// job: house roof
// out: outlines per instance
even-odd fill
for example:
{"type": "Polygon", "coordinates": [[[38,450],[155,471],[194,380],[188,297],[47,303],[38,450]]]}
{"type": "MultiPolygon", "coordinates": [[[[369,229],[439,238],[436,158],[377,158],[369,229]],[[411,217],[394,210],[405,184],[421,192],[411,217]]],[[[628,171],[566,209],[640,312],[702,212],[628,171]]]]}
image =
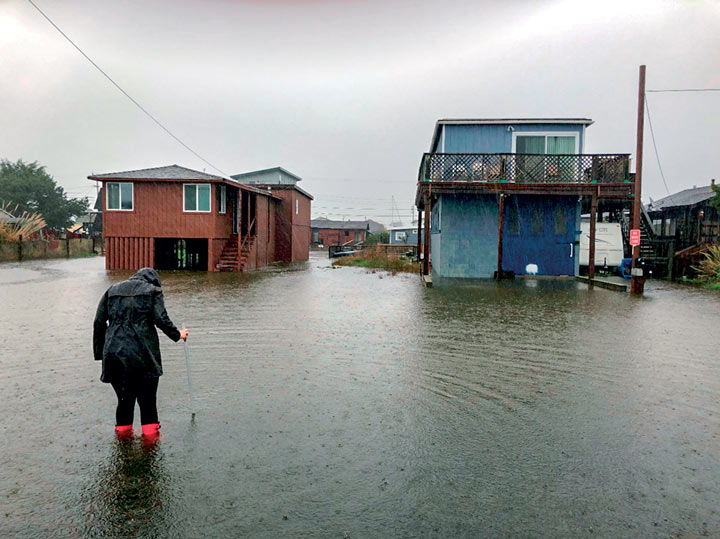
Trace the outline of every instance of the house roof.
{"type": "Polygon", "coordinates": [[[647,211],[656,211],[667,208],[683,206],[691,206],[710,199],[714,197],[715,193],[711,186],[704,186],[687,189],[658,200],[651,200],[651,203],[647,205],[647,211]]]}
{"type": "Polygon", "coordinates": [[[436,122],[439,124],[476,124],[480,125],[485,124],[552,124],[556,123],[561,124],[575,124],[592,125],[593,120],[586,118],[497,118],[493,119],[441,119],[436,122]]]}
{"type": "Polygon", "coordinates": [[[134,180],[157,181],[198,181],[218,183],[223,183],[227,185],[273,198],[279,200],[279,198],[266,190],[215,175],[213,175],[176,165],[170,165],[170,166],[158,167],[128,171],[89,175],[88,179],[93,181],[114,180],[134,180]]]}
{"type": "Polygon", "coordinates": [[[367,230],[370,221],[339,221],[329,220],[325,218],[320,218],[311,220],[311,228],[331,229],[348,230],[367,230]]]}
{"type": "Polygon", "coordinates": [[[96,180],[107,179],[154,179],[203,180],[226,180],[223,177],[209,174],[173,164],[174,165],[126,171],[90,175],[88,179],[96,180]]]}
{"type": "Polygon", "coordinates": [[[293,190],[297,191],[305,196],[311,200],[315,200],[313,196],[299,187],[295,184],[255,184],[256,186],[263,187],[268,187],[271,191],[284,190],[293,190]]]}
{"type": "Polygon", "coordinates": [[[593,120],[586,118],[485,118],[480,118],[478,119],[439,119],[436,123],[433,134],[430,150],[435,147],[440,134],[440,128],[444,125],[490,125],[497,124],[501,125],[518,124],[579,124],[585,126],[593,124],[593,120]]]}
{"type": "Polygon", "coordinates": [[[277,171],[289,176],[297,181],[301,181],[303,179],[298,176],[292,173],[281,167],[273,167],[264,169],[242,173],[229,176],[234,180],[246,179],[250,177],[271,172],[277,171]]]}

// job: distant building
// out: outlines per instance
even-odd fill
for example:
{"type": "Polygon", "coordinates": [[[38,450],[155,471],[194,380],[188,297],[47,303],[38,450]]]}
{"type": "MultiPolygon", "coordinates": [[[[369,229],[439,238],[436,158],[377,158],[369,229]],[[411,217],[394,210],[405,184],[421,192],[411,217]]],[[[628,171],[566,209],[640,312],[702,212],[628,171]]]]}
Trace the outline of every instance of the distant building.
{"type": "Polygon", "coordinates": [[[715,196],[715,191],[711,188],[715,183],[714,178],[709,185],[684,190],[650,202],[646,207],[657,240],[674,240],[674,250],[678,251],[694,245],[720,241],[720,216],[710,202],[715,196]]]}
{"type": "Polygon", "coordinates": [[[430,253],[423,272],[450,278],[489,278],[505,274],[576,275],[579,268],[580,196],[631,201],[632,185],[629,180],[629,155],[583,155],[586,128],[594,122],[585,118],[552,118],[548,119],[465,119],[439,120],[435,127],[429,153],[424,155],[421,163],[416,194],[416,205],[429,219],[429,236],[424,239],[424,251],[430,253]]]}
{"type": "MultiPolygon", "coordinates": [[[[392,227],[388,229],[389,239],[389,243],[395,245],[408,245],[417,246],[418,243],[417,226],[412,227],[392,227]]],[[[423,231],[421,231],[421,237],[425,237],[423,231]]]]}
{"type": "Polygon", "coordinates": [[[325,246],[336,245],[353,245],[364,242],[370,232],[370,221],[366,220],[362,221],[336,221],[323,218],[319,218],[311,220],[312,236],[312,244],[315,246],[321,245],[325,246]]]}
{"type": "Polygon", "coordinates": [[[303,179],[281,167],[279,167],[265,169],[232,175],[231,178],[241,183],[251,185],[294,185],[303,179]]]}
{"type": "Polygon", "coordinates": [[[99,205],[102,212],[102,228],[106,243],[106,269],[135,270],[146,266],[158,269],[185,269],[215,271],[241,271],[261,267],[280,260],[293,260],[308,257],[310,205],[311,196],[297,189],[294,185],[275,191],[261,185],[253,186],[175,165],[163,167],[93,175],[87,178],[103,183],[99,205]]]}

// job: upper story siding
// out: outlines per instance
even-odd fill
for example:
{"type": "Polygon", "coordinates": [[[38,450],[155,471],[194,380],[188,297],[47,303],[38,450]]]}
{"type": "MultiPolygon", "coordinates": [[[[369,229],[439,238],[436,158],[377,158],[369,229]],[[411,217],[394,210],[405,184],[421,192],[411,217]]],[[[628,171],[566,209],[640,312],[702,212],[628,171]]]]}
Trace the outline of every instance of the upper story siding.
{"type": "Polygon", "coordinates": [[[510,120],[506,123],[499,123],[485,124],[481,123],[445,124],[440,123],[437,127],[437,133],[433,140],[431,152],[436,153],[514,153],[513,138],[519,134],[552,134],[574,135],[577,139],[576,153],[583,153],[585,140],[585,128],[590,122],[584,123],[543,123],[541,119],[536,123],[514,123],[510,120]]]}

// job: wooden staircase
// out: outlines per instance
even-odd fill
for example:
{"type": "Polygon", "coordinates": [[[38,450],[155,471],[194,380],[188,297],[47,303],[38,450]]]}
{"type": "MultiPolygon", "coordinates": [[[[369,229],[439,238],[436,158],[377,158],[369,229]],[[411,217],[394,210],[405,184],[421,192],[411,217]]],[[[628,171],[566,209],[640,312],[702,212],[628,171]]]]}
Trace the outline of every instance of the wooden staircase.
{"type": "Polygon", "coordinates": [[[216,269],[222,272],[236,272],[240,270],[240,261],[238,257],[238,235],[233,235],[225,244],[218,263],[216,265],[216,269]]]}
{"type": "Polygon", "coordinates": [[[219,261],[216,265],[217,270],[223,272],[233,272],[244,271],[246,263],[249,257],[255,240],[254,235],[244,240],[241,247],[238,244],[238,235],[233,235],[224,245],[223,250],[220,256],[219,261]],[[240,255],[237,254],[240,249],[240,255]]]}

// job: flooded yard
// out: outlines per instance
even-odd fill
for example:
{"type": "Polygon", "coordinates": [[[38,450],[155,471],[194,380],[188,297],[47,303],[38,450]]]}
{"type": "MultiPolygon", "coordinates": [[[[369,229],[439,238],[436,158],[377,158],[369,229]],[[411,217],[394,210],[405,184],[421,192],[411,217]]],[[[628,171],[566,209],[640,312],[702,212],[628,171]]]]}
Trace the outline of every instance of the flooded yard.
{"type": "Polygon", "coordinates": [[[110,386],[99,381],[100,365],[92,359],[92,321],[99,298],[110,284],[128,277],[129,273],[105,273],[103,258],[0,264],[0,505],[1,537],[94,537],[132,535],[147,537],[675,537],[720,536],[720,359],[718,353],[720,294],[657,282],[648,284],[643,299],[563,280],[528,280],[425,290],[416,275],[374,273],[358,268],[332,269],[324,254],[314,254],[306,265],[244,274],[162,273],[166,305],[175,324],[187,324],[198,414],[192,422],[183,347],[160,335],[164,367],[158,402],[163,437],[153,450],[138,441],[118,443],[113,433],[115,397],[110,386]]]}

